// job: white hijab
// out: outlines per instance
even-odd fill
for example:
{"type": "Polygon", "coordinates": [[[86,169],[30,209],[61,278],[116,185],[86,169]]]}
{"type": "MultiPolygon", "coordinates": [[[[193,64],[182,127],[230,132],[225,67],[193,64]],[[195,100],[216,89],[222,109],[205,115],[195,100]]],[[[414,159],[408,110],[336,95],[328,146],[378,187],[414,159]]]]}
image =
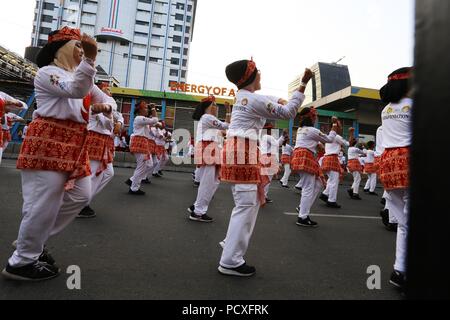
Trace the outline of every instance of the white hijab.
{"type": "Polygon", "coordinates": [[[55,57],[53,61],[53,64],[69,72],[74,72],[78,65],[74,58],[74,51],[77,40],[71,40],[68,42],[56,52],[55,57]]]}

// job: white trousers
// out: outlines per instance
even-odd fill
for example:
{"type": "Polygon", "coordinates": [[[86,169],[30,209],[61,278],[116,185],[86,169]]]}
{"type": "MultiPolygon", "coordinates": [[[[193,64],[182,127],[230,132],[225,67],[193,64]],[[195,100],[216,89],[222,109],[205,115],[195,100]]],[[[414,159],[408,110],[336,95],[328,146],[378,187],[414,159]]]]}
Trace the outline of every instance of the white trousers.
{"type": "Polygon", "coordinates": [[[388,197],[387,201],[389,202],[389,209],[392,213],[398,222],[397,236],[396,249],[396,259],[394,267],[395,270],[403,273],[406,272],[407,247],[409,223],[409,190],[405,189],[401,189],[399,190],[387,191],[388,197]]]}
{"type": "Polygon", "coordinates": [[[92,173],[91,178],[91,200],[100,193],[113,178],[114,176],[114,170],[113,165],[112,163],[108,164],[107,168],[99,175],[97,177],[96,172],[102,163],[100,161],[96,161],[90,160],[90,165],[92,173]]]}
{"type": "Polygon", "coordinates": [[[153,169],[153,174],[157,174],[158,172],[164,168],[167,163],[169,159],[167,155],[168,154],[164,154],[158,161],[156,165],[153,169]]]}
{"type": "Polygon", "coordinates": [[[368,178],[366,184],[364,188],[364,190],[368,190],[371,192],[375,192],[376,187],[377,183],[377,174],[375,173],[371,174],[368,174],[368,178]]]}
{"type": "Polygon", "coordinates": [[[25,170],[21,171],[22,182],[23,204],[22,219],[17,240],[17,248],[9,260],[11,266],[19,267],[35,262],[41,254],[44,246],[50,236],[56,235],[72,222],[78,214],[90,201],[91,183],[91,178],[87,177],[77,180],[73,189],[69,191],[65,192],[64,187],[68,177],[67,173],[51,171],[25,170]]]}
{"type": "Polygon", "coordinates": [[[284,164],[284,174],[281,180],[281,181],[284,186],[287,186],[289,181],[290,176],[292,172],[291,169],[290,164],[284,164]]]}
{"type": "Polygon", "coordinates": [[[235,205],[231,216],[224,247],[220,261],[220,265],[227,268],[236,268],[245,264],[244,257],[247,251],[248,245],[254,229],[260,205],[257,194],[257,185],[233,185],[232,189],[235,205]]]}
{"type": "Polygon", "coordinates": [[[147,174],[152,167],[153,169],[153,162],[151,157],[149,160],[145,160],[146,156],[145,154],[135,154],[137,165],[136,169],[135,169],[133,177],[130,179],[132,182],[131,190],[135,192],[139,190],[141,185],[142,180],[144,180],[147,176],[147,174]]]}
{"type": "Polygon", "coordinates": [[[328,196],[329,202],[336,202],[337,200],[338,186],[339,188],[340,172],[331,171],[327,173],[328,179],[326,188],[323,193],[324,194],[328,196]]]}
{"type": "Polygon", "coordinates": [[[300,178],[299,187],[302,188],[299,217],[303,220],[309,216],[311,208],[320,192],[322,189],[322,182],[314,175],[303,172],[300,174],[300,178]]]}
{"type": "Polygon", "coordinates": [[[204,215],[207,213],[209,205],[220,184],[219,175],[218,170],[216,170],[216,166],[203,166],[203,173],[201,178],[196,201],[194,205],[195,207],[195,214],[200,215],[204,215]]]}
{"type": "Polygon", "coordinates": [[[2,162],[3,148],[0,147],[0,165],[2,162]]]}
{"type": "Polygon", "coordinates": [[[204,171],[205,166],[204,168],[204,166],[202,167],[197,167],[194,174],[195,175],[194,180],[194,181],[199,183],[201,180],[202,175],[204,171]]]}
{"type": "Polygon", "coordinates": [[[270,185],[273,179],[273,175],[269,176],[268,175],[269,181],[269,183],[264,187],[265,197],[267,200],[269,192],[270,188],[270,185]]]}
{"type": "Polygon", "coordinates": [[[361,182],[361,176],[360,172],[356,172],[358,171],[352,173],[354,181],[352,185],[352,189],[354,194],[359,194],[359,190],[361,182]]]}

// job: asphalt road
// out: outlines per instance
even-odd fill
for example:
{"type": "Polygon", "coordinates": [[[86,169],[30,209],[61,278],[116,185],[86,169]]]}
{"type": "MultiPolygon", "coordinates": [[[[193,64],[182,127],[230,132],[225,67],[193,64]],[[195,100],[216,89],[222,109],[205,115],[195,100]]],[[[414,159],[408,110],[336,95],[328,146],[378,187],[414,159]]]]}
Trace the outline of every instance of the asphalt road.
{"type": "MultiPolygon", "coordinates": [[[[116,169],[116,176],[107,188],[94,201],[92,205],[98,215],[95,219],[77,220],[62,233],[49,241],[48,245],[63,273],[59,277],[50,281],[38,283],[19,283],[0,278],[0,299],[132,299],[171,300],[274,300],[325,299],[402,299],[401,295],[388,284],[394,260],[395,234],[386,231],[378,218],[380,198],[363,195],[364,200],[359,202],[351,201],[345,193],[346,186],[340,188],[339,201],[344,207],[339,211],[328,209],[319,200],[313,208],[314,218],[321,226],[317,229],[304,229],[296,226],[295,207],[299,204],[300,194],[293,190],[282,189],[277,181],[273,181],[270,196],[275,202],[260,210],[258,220],[246,258],[247,262],[257,268],[256,277],[246,279],[224,277],[217,272],[221,249],[218,244],[225,236],[233,203],[230,186],[221,185],[210,207],[209,215],[216,220],[211,224],[201,224],[189,221],[186,208],[193,203],[196,194],[190,174],[165,172],[164,178],[155,180],[153,185],[143,186],[148,195],[142,198],[129,196],[124,182],[132,173],[132,169],[116,169]],[[66,271],[72,264],[81,268],[81,290],[69,290],[66,283],[69,276],[66,271]],[[369,276],[367,268],[373,265],[381,267],[381,290],[369,290],[366,283],[369,276]]],[[[21,216],[21,197],[20,174],[14,167],[14,161],[4,161],[0,169],[0,264],[5,264],[12,251],[11,242],[16,238],[21,216]]]]}

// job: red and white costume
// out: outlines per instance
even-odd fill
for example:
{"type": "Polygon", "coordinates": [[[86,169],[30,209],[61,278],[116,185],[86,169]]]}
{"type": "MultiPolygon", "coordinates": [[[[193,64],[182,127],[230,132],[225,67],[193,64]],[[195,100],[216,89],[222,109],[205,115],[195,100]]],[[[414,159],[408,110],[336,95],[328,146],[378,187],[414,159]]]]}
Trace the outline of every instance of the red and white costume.
{"type": "Polygon", "coordinates": [[[277,139],[270,135],[266,135],[261,136],[260,143],[260,153],[263,158],[264,156],[263,162],[264,166],[270,170],[271,172],[267,175],[269,179],[269,183],[264,188],[265,197],[268,198],[269,188],[274,175],[278,172],[279,164],[279,148],[283,143],[285,139],[283,136],[277,139]]]}
{"type": "Polygon", "coordinates": [[[83,60],[73,73],[55,66],[44,67],[39,70],[34,80],[36,96],[37,109],[33,114],[33,120],[29,126],[17,163],[17,168],[22,170],[23,216],[18,236],[17,249],[9,260],[10,265],[16,267],[35,262],[43,250],[43,246],[50,236],[57,234],[65,228],[89,202],[91,197],[91,176],[87,148],[87,124],[89,117],[89,112],[83,105],[83,98],[90,95],[92,103],[105,103],[113,106],[108,97],[94,85],[94,78],[96,71],[94,65],[83,60]]]}
{"type": "Polygon", "coordinates": [[[343,171],[339,155],[341,151],[342,146],[349,147],[349,142],[344,139],[339,135],[336,135],[334,142],[325,144],[325,155],[322,161],[321,168],[322,170],[328,177],[326,188],[323,193],[328,197],[328,201],[334,203],[337,201],[337,196],[339,184],[340,176],[342,175],[343,171]]]}
{"type": "Polygon", "coordinates": [[[244,259],[257,217],[260,205],[264,203],[264,184],[268,183],[268,179],[262,175],[258,154],[258,142],[259,134],[268,119],[294,119],[298,109],[306,97],[298,91],[294,93],[292,98],[286,106],[278,104],[279,98],[260,95],[243,89],[238,91],[232,113],[231,123],[227,134],[227,138],[223,152],[221,171],[221,181],[232,183],[232,191],[235,203],[229,225],[224,248],[220,261],[220,265],[226,268],[236,268],[245,264],[244,259]]]}
{"type": "Polygon", "coordinates": [[[364,151],[366,156],[364,159],[364,173],[368,175],[368,179],[364,188],[365,190],[369,190],[371,192],[375,192],[376,187],[377,183],[377,169],[375,166],[375,151],[373,150],[366,150],[364,151]]]}
{"type": "Polygon", "coordinates": [[[348,163],[347,167],[349,171],[352,175],[354,180],[352,186],[353,193],[354,195],[358,195],[361,182],[361,174],[363,171],[363,166],[361,165],[360,158],[361,157],[366,156],[364,152],[358,148],[354,147],[350,147],[348,150],[348,163]]]}
{"type": "Polygon", "coordinates": [[[134,193],[139,190],[141,185],[142,180],[146,179],[148,173],[154,166],[152,155],[152,148],[149,140],[150,136],[150,130],[155,128],[149,128],[159,122],[157,117],[150,118],[142,116],[136,116],[134,122],[134,130],[130,142],[130,152],[134,154],[136,158],[137,166],[131,179],[132,183],[131,189],[134,193]]]}
{"type": "Polygon", "coordinates": [[[317,149],[318,143],[332,143],[336,137],[336,132],[331,130],[328,136],[319,130],[313,127],[303,127],[298,130],[297,135],[296,144],[291,165],[294,172],[298,172],[300,176],[300,180],[298,184],[302,191],[299,216],[301,219],[305,219],[310,215],[310,210],[323,186],[323,179],[320,167],[318,162],[314,155],[317,149]]]}
{"type": "Polygon", "coordinates": [[[292,172],[291,169],[291,165],[292,155],[294,150],[290,144],[287,144],[282,147],[282,152],[281,163],[284,167],[284,174],[281,180],[281,182],[283,186],[287,186],[289,181],[290,176],[292,172]]]}
{"type": "Polygon", "coordinates": [[[165,146],[166,144],[166,129],[152,128],[156,131],[153,131],[153,136],[155,137],[156,151],[155,149],[156,153],[157,162],[153,169],[153,174],[158,174],[159,171],[162,170],[167,163],[169,159],[165,146]]]}
{"type": "Polygon", "coordinates": [[[219,134],[221,130],[227,130],[229,126],[229,123],[222,122],[212,115],[208,114],[204,114],[198,123],[197,130],[194,161],[198,168],[196,175],[198,175],[200,184],[198,191],[194,212],[198,217],[206,214],[208,210],[209,204],[217,189],[220,183],[219,174],[220,174],[221,150],[219,147],[219,134]]]}
{"type": "Polygon", "coordinates": [[[396,104],[392,103],[385,107],[382,113],[382,124],[383,128],[382,139],[383,146],[385,150],[382,156],[380,167],[380,178],[388,195],[386,200],[389,204],[389,209],[398,221],[396,260],[394,269],[400,272],[406,272],[406,267],[407,239],[409,223],[409,153],[412,137],[412,111],[413,101],[409,98],[405,98],[396,104]]]}

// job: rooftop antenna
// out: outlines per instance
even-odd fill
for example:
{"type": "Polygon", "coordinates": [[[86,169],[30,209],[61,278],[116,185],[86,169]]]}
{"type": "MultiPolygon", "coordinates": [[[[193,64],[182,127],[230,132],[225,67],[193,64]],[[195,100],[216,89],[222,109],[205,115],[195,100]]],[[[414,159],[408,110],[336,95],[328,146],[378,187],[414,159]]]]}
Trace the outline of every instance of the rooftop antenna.
{"type": "Polygon", "coordinates": [[[344,56],[338,60],[337,61],[332,63],[333,64],[337,64],[346,58],[346,56],[344,56]]]}

